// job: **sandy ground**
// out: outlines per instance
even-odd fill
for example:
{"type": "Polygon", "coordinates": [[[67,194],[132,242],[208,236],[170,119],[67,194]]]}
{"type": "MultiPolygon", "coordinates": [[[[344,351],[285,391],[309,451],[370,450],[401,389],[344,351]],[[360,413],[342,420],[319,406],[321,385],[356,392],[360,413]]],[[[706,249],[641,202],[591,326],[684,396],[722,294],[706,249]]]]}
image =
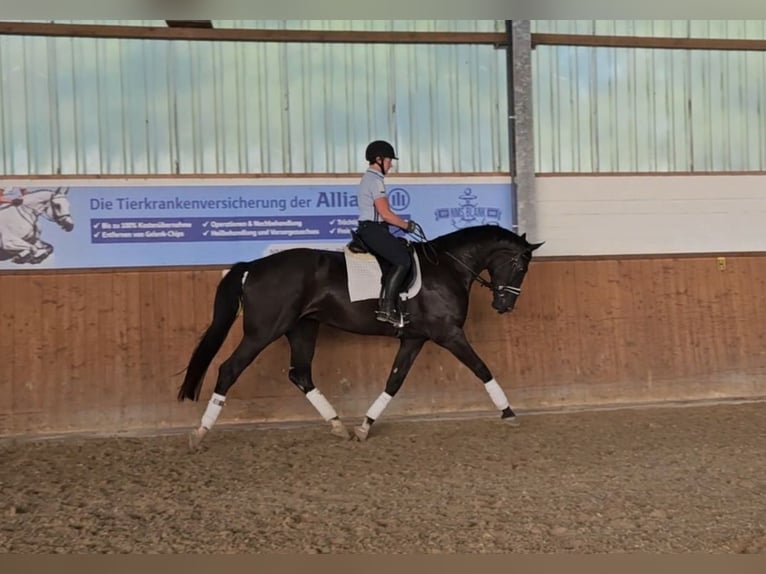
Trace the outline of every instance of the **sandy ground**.
{"type": "Polygon", "coordinates": [[[204,552],[284,553],[537,552],[706,552],[743,553],[766,551],[766,403],[529,415],[515,429],[494,418],[429,421],[379,420],[367,442],[340,441],[324,425],[282,429],[213,429],[198,453],[188,453],[185,435],[0,442],[0,552],[96,552],[105,553],[204,552]]]}

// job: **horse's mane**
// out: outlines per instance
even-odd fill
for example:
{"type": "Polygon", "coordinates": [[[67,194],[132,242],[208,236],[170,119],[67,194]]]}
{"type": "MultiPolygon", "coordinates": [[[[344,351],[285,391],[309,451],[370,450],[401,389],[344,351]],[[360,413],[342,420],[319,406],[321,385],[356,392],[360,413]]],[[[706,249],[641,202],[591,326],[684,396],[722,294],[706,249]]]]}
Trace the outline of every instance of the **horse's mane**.
{"type": "Polygon", "coordinates": [[[509,229],[496,225],[481,225],[463,228],[435,238],[429,241],[428,244],[433,247],[440,250],[448,250],[469,245],[481,243],[488,240],[496,242],[503,241],[523,247],[528,245],[525,238],[518,235],[509,229]]]}
{"type": "Polygon", "coordinates": [[[55,195],[56,191],[54,189],[50,188],[39,188],[23,192],[22,194],[23,196],[27,196],[34,195],[40,193],[50,193],[55,195]]]}

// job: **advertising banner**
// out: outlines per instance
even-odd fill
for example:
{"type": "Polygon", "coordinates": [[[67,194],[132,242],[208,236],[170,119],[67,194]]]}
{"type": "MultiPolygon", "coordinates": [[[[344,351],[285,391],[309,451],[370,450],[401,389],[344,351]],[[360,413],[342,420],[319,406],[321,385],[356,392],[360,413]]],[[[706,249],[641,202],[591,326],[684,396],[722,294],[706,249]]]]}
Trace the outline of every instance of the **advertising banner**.
{"type": "MultiPolygon", "coordinates": [[[[5,187],[0,198],[0,270],[216,265],[254,259],[277,251],[300,246],[339,250],[350,240],[350,230],[357,226],[356,179],[309,182],[290,180],[267,181],[243,184],[172,181],[164,182],[67,183],[5,187]]],[[[493,224],[513,228],[511,180],[500,178],[463,178],[459,181],[433,181],[419,180],[386,182],[391,208],[403,218],[417,221],[430,239],[470,225],[493,224]]]]}

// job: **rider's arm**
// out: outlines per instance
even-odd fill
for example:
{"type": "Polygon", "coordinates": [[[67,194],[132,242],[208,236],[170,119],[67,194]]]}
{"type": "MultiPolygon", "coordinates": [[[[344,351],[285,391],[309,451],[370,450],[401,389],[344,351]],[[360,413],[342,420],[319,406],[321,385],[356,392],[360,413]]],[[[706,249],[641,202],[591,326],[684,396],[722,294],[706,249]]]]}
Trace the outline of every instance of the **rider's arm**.
{"type": "Polygon", "coordinates": [[[386,196],[379,197],[374,200],[375,208],[383,220],[388,223],[396,226],[406,231],[408,225],[407,222],[398,216],[391,210],[389,202],[386,196]]]}

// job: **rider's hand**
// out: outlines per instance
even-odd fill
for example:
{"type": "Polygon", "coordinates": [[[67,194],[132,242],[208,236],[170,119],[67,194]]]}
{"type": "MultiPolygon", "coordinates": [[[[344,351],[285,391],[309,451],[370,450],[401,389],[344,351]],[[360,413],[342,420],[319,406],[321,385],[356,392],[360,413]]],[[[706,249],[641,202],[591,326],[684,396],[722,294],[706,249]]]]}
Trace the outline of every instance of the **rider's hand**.
{"type": "Polygon", "coordinates": [[[19,206],[23,204],[23,200],[20,198],[13,198],[11,202],[11,205],[15,206],[19,206]]]}
{"type": "Polygon", "coordinates": [[[407,221],[407,226],[406,230],[408,233],[412,233],[416,230],[417,226],[416,222],[412,220],[407,221]]]}

